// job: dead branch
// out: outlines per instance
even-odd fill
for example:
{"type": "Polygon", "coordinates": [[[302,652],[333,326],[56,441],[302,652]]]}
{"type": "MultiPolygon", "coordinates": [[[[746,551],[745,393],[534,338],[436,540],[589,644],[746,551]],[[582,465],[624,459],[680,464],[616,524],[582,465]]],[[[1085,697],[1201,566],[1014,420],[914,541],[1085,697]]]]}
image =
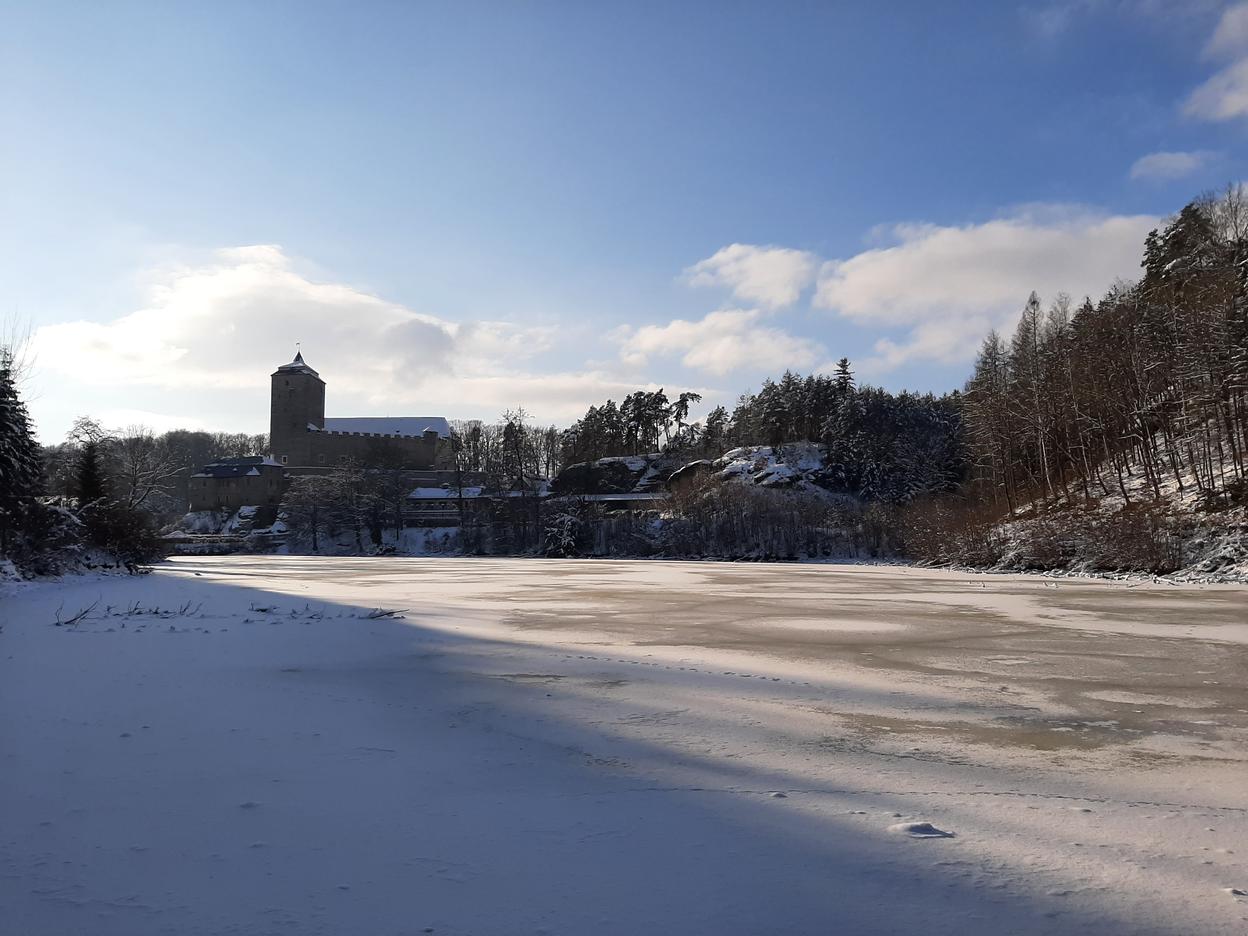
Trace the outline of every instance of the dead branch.
{"type": "Polygon", "coordinates": [[[370,620],[386,618],[394,618],[411,609],[393,609],[389,610],[378,608],[366,615],[365,618],[370,620]]]}
{"type": "Polygon", "coordinates": [[[76,625],[86,618],[90,612],[94,610],[99,602],[99,598],[94,602],[68,618],[62,619],[61,612],[63,608],[63,604],[56,610],[56,619],[53,626],[72,626],[76,625]]]}

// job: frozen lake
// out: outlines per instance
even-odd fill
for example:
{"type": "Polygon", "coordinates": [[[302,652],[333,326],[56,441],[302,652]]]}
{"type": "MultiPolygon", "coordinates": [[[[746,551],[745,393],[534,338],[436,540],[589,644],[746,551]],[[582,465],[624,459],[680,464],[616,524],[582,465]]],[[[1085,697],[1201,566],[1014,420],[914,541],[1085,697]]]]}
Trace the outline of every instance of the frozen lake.
{"type": "Polygon", "coordinates": [[[1248,930],[1248,859],[1248,588],[979,575],[893,567],[491,559],[219,557],[175,559],[148,576],[20,586],[0,598],[0,931],[13,936],[191,934],[706,934],[949,933],[1232,934],[1248,930]]]}

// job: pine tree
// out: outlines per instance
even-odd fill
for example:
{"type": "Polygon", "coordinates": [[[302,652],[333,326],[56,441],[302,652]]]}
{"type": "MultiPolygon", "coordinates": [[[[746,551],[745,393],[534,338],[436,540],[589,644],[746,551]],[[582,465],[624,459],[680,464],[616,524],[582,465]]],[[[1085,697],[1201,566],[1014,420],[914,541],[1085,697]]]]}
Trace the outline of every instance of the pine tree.
{"type": "Polygon", "coordinates": [[[837,389],[841,395],[847,395],[855,386],[854,376],[850,368],[850,363],[847,357],[843,357],[836,363],[835,378],[835,384],[837,389]]]}
{"type": "Polygon", "coordinates": [[[42,470],[39,447],[30,424],[26,408],[17,390],[13,356],[9,349],[0,347],[0,555],[8,554],[14,536],[22,531],[27,515],[42,487],[42,470]]]}
{"type": "Polygon", "coordinates": [[[104,471],[101,444],[92,438],[83,443],[78,462],[76,476],[76,495],[80,505],[85,506],[105,498],[108,493],[107,479],[104,471]]]}

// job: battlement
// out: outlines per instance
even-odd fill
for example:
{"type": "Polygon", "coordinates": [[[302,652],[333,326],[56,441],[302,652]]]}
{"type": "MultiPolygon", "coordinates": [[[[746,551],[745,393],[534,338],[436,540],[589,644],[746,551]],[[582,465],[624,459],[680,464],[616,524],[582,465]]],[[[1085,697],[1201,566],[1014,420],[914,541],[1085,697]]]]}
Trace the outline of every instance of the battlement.
{"type": "Polygon", "coordinates": [[[436,442],[440,436],[437,430],[429,429],[418,435],[401,433],[385,433],[324,429],[309,426],[307,431],[316,433],[323,436],[329,436],[380,439],[395,440],[412,440],[436,442]]]}

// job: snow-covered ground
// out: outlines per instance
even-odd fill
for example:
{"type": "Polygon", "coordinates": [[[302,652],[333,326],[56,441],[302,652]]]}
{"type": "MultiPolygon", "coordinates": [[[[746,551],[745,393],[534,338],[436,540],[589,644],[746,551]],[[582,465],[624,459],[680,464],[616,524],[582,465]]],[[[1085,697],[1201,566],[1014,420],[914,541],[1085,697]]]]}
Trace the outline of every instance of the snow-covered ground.
{"type": "Polygon", "coordinates": [[[860,934],[1228,934],[1248,931],[1248,861],[1248,588],[987,576],[894,567],[425,558],[183,557],[146,576],[9,587],[0,597],[0,924],[5,936],[192,934],[860,934]]]}

